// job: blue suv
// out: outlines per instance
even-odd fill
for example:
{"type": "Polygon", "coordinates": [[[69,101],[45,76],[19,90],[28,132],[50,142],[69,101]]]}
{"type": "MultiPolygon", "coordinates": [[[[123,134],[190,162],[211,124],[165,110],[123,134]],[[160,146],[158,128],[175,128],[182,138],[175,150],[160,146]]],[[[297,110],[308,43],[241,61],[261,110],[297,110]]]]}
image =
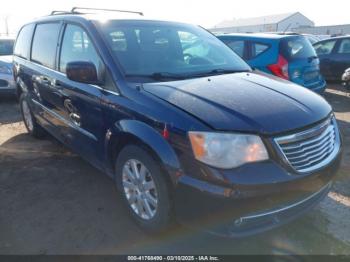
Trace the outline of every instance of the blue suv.
{"type": "Polygon", "coordinates": [[[14,51],[14,72],[23,120],[29,133],[38,138],[48,132],[108,175],[115,182],[128,212],[136,223],[148,232],[159,232],[168,227],[175,218],[182,223],[218,234],[233,237],[248,235],[263,231],[290,221],[312,207],[327,195],[341,158],[341,140],[336,121],[330,106],[323,98],[293,83],[254,71],[238,56],[217,38],[198,26],[175,22],[148,20],[138,14],[110,15],[89,10],[90,14],[85,14],[75,8],[70,12],[53,14],[24,25],[18,35],[14,51]]]}
{"type": "Polygon", "coordinates": [[[305,36],[294,34],[252,34],[248,33],[246,34],[234,34],[220,35],[217,37],[226,44],[240,56],[252,67],[259,70],[293,82],[319,93],[323,93],[326,87],[326,83],[320,72],[320,61],[316,54],[314,49],[309,41],[305,36]]]}

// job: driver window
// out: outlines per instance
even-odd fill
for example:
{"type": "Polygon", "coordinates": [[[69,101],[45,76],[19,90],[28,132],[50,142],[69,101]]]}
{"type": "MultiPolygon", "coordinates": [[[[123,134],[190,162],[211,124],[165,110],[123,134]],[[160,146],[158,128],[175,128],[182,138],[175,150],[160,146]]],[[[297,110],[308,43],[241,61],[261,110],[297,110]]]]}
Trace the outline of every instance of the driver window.
{"type": "Polygon", "coordinates": [[[342,40],[339,48],[338,53],[343,54],[350,54],[350,39],[345,39],[343,40],[342,40]]]}
{"type": "Polygon", "coordinates": [[[103,70],[103,66],[102,62],[97,53],[90,39],[85,31],[81,27],[74,25],[69,25],[69,23],[66,27],[61,50],[59,69],[61,72],[66,73],[66,65],[70,62],[79,61],[83,61],[90,62],[94,64],[98,73],[100,79],[102,79],[101,75],[100,75],[103,70]]]}

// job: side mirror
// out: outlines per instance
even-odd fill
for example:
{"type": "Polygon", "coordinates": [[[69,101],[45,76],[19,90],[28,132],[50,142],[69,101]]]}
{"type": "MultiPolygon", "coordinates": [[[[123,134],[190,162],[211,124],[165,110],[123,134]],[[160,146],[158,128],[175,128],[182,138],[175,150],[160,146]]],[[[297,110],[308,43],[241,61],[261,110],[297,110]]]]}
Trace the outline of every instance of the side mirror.
{"type": "Polygon", "coordinates": [[[100,84],[100,82],[98,79],[97,72],[96,68],[94,64],[90,62],[80,61],[77,61],[73,62],[69,62],[66,67],[66,74],[68,78],[70,80],[82,83],[91,84],[100,84]]]}

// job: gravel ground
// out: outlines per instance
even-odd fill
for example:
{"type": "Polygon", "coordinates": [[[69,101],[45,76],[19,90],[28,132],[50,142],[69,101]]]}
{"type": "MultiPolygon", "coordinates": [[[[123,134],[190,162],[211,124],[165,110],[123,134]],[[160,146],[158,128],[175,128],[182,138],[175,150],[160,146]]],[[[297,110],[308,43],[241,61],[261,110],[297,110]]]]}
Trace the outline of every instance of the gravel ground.
{"type": "Polygon", "coordinates": [[[350,254],[350,228],[349,224],[350,208],[350,99],[339,85],[331,85],[324,97],[333,105],[344,139],[344,155],[343,162],[332,191],[324,201],[305,216],[286,226],[257,236],[236,240],[218,238],[184,228],[179,226],[161,236],[153,237],[146,235],[135,226],[126,214],[112,181],[50,137],[43,140],[37,140],[26,134],[15,99],[7,98],[0,98],[0,254],[350,254]]]}

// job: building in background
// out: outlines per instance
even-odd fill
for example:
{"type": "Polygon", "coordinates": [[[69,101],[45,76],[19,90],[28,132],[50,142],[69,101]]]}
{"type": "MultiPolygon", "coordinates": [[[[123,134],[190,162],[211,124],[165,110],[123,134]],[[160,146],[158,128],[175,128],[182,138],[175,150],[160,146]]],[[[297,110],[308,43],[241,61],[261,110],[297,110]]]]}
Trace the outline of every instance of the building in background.
{"type": "Polygon", "coordinates": [[[339,25],[323,26],[319,26],[303,28],[303,27],[293,29],[294,32],[301,33],[319,35],[343,35],[350,34],[350,24],[345,24],[343,25],[339,25]]]}
{"type": "Polygon", "coordinates": [[[291,31],[296,28],[302,28],[314,27],[314,22],[299,12],[295,12],[293,13],[289,13],[257,17],[253,18],[235,19],[227,21],[224,21],[218,24],[209,30],[215,33],[236,33],[259,32],[275,32],[279,31],[282,32],[287,31],[291,31]]]}

